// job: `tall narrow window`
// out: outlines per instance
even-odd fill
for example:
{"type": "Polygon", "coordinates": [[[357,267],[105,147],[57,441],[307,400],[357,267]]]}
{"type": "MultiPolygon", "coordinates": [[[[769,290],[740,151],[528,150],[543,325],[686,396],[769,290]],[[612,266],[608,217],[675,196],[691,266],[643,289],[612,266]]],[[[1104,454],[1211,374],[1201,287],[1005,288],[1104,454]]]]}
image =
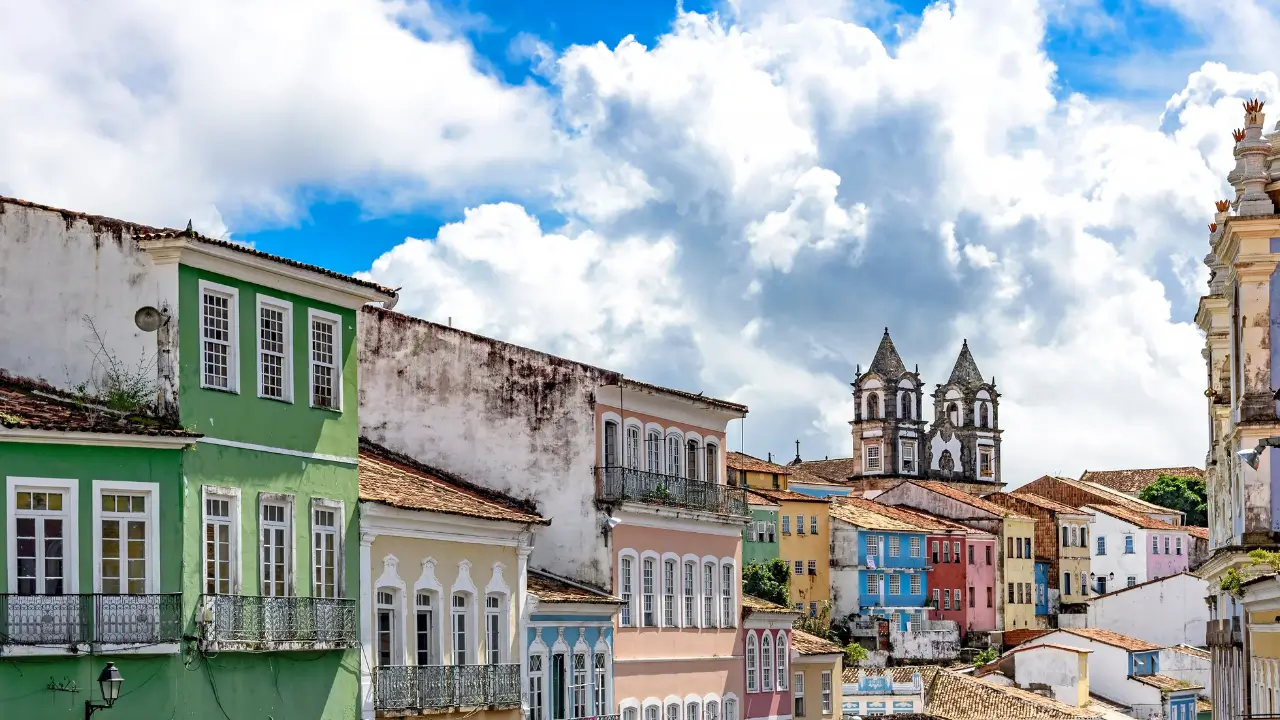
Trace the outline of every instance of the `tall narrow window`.
{"type": "Polygon", "coordinates": [[[877,443],[870,443],[865,446],[865,466],[867,471],[879,471],[881,468],[880,445],[877,443]]]}
{"type": "Polygon", "coordinates": [[[288,401],[292,399],[290,376],[290,364],[289,321],[291,305],[285,302],[260,297],[258,307],[259,392],[262,397],[288,401]]]}
{"type": "Polygon", "coordinates": [[[793,717],[801,718],[806,716],[805,697],[804,676],[802,672],[796,672],[794,679],[794,684],[792,688],[794,707],[793,717]]]}
{"type": "Polygon", "coordinates": [[[611,420],[604,423],[604,463],[605,467],[616,467],[619,465],[618,460],[618,424],[611,420]]]}
{"type": "MultiPolygon", "coordinates": [[[[534,653],[529,655],[528,661],[529,671],[529,699],[530,713],[529,720],[545,720],[544,675],[544,655],[534,653]]],[[[627,720],[635,720],[634,714],[627,720]]]]}
{"type": "Polygon", "coordinates": [[[968,545],[968,565],[975,565],[975,549],[973,545],[968,545]]]}
{"type": "Polygon", "coordinates": [[[889,558],[895,558],[899,557],[900,551],[900,538],[896,535],[891,535],[888,539],[888,549],[887,553],[889,558]]]}
{"type": "Polygon", "coordinates": [[[881,576],[876,573],[869,573],[866,575],[867,591],[869,595],[878,595],[880,592],[880,582],[881,576]]]}
{"type": "Polygon", "coordinates": [[[959,409],[956,403],[950,403],[947,408],[947,416],[952,424],[958,426],[960,423],[960,414],[959,409]]]}
{"type": "Polygon", "coordinates": [[[655,564],[653,559],[645,558],[642,562],[642,626],[647,627],[652,627],[656,625],[655,612],[655,593],[654,584],[655,564]]]}
{"type": "Polygon", "coordinates": [[[890,595],[899,595],[901,591],[900,578],[899,574],[894,573],[889,575],[889,589],[888,591],[890,595]]]}
{"type": "Polygon", "coordinates": [[[574,653],[573,658],[571,685],[571,696],[572,718],[587,718],[587,685],[588,679],[585,653],[574,653]]]}
{"type": "Polygon", "coordinates": [[[495,665],[499,664],[503,661],[504,650],[502,637],[501,606],[501,597],[494,594],[488,594],[485,599],[486,650],[488,657],[488,664],[495,665]]]}
{"type": "Polygon", "coordinates": [[[699,455],[700,455],[698,443],[691,439],[686,442],[686,462],[687,478],[695,480],[699,479],[698,467],[699,455]]]}
{"type": "Polygon", "coordinates": [[[434,665],[432,649],[434,634],[434,610],[431,593],[416,593],[415,637],[416,645],[416,663],[420,666],[434,665]]]}
{"type": "Polygon", "coordinates": [[[984,547],[985,557],[985,564],[989,566],[992,564],[992,559],[993,549],[992,545],[987,545],[984,547]]]}
{"type": "Polygon", "coordinates": [[[915,441],[905,440],[901,442],[901,456],[902,472],[909,474],[916,474],[916,446],[915,441]]]}
{"type": "Polygon", "coordinates": [[[979,447],[979,461],[980,475],[984,477],[989,477],[993,476],[993,450],[989,447],[979,447]]]}
{"type": "Polygon", "coordinates": [[[1080,527],[1079,531],[1080,535],[1079,547],[1088,547],[1087,537],[1088,531],[1087,527],[1080,527]]]}
{"type": "Polygon", "coordinates": [[[75,521],[64,509],[65,491],[43,488],[17,489],[15,496],[15,551],[17,586],[16,590],[19,595],[61,595],[68,591],[67,582],[69,574],[65,565],[66,549],[64,544],[69,524],[75,521]]]}
{"type": "Polygon", "coordinates": [[[790,515],[781,515],[781,521],[782,525],[781,532],[785,534],[790,534],[790,515]]]}
{"type": "Polygon", "coordinates": [[[567,655],[559,651],[551,656],[550,678],[550,688],[551,710],[550,715],[552,720],[564,720],[568,715],[568,705],[569,695],[568,688],[571,683],[569,677],[570,668],[567,662],[567,655]]]}
{"type": "Polygon", "coordinates": [[[337,508],[318,507],[313,510],[313,596],[321,598],[339,598],[338,575],[338,566],[339,558],[337,525],[338,521],[337,508]]]}
{"type": "Polygon", "coordinates": [[[624,627],[632,627],[632,596],[633,592],[632,585],[632,560],[628,557],[622,557],[619,564],[622,606],[620,610],[620,625],[624,627]]]}
{"type": "Polygon", "coordinates": [[[389,666],[394,664],[394,651],[396,632],[394,597],[392,592],[379,590],[376,594],[377,610],[377,649],[379,666],[389,666]]]}
{"type": "Polygon", "coordinates": [[[705,446],[705,479],[709,482],[718,483],[719,473],[718,445],[707,443],[705,446]]]}
{"type": "Polygon", "coordinates": [[[469,664],[467,628],[467,616],[468,612],[467,597],[461,593],[455,593],[452,597],[451,617],[454,664],[460,666],[469,664]]]}
{"type": "Polygon", "coordinates": [[[899,415],[901,419],[909,420],[912,419],[913,411],[910,392],[902,392],[899,397],[900,403],[899,415]]]}
{"type": "Polygon", "coordinates": [[[202,351],[202,386],[236,392],[235,329],[236,321],[236,292],[230,288],[206,286],[202,282],[201,319],[202,351]]]}
{"type": "Polygon", "coordinates": [[[667,627],[677,627],[675,602],[676,584],[676,562],[672,560],[665,560],[663,564],[663,624],[667,627]]]}
{"type": "Polygon", "coordinates": [[[705,703],[704,714],[704,720],[719,720],[719,703],[715,701],[709,701],[705,703]]]}
{"type": "Polygon", "coordinates": [[[696,576],[695,564],[691,561],[686,561],[684,565],[683,583],[684,617],[684,627],[697,627],[697,617],[695,613],[695,598],[696,576]]]}
{"type": "Polygon", "coordinates": [[[1068,572],[1063,572],[1063,578],[1062,591],[1064,595],[1071,595],[1071,574],[1068,572]]]}
{"type": "Polygon", "coordinates": [[[913,558],[921,558],[921,538],[917,537],[911,537],[909,540],[909,555],[913,558]]]}
{"type": "Polygon", "coordinates": [[[767,631],[762,634],[761,641],[761,683],[762,691],[767,692],[772,692],[774,683],[774,663],[773,644],[771,634],[767,631]]]}
{"type": "Polygon", "coordinates": [[[263,503],[260,508],[261,532],[261,592],[262,596],[279,597],[290,595],[288,584],[287,559],[291,537],[285,504],[263,503]]]}
{"type": "Polygon", "coordinates": [[[675,703],[671,703],[667,705],[666,712],[666,716],[667,720],[680,720],[681,709],[679,704],[675,703]]]}
{"type": "Polygon", "coordinates": [[[1070,546],[1069,539],[1069,530],[1067,526],[1063,526],[1061,529],[1061,543],[1064,548],[1070,546]]]}
{"type": "Polygon", "coordinates": [[[872,392],[867,395],[866,403],[867,415],[867,419],[878,419],[880,414],[879,411],[879,397],[877,393],[872,392]]]}
{"type": "MultiPolygon", "coordinates": [[[[147,590],[147,558],[150,550],[147,546],[148,531],[147,508],[148,496],[144,494],[105,493],[100,496],[101,508],[100,530],[101,534],[101,589],[104,594],[145,594],[147,590]]],[[[46,554],[46,565],[50,559],[46,554]]]]}
{"type": "Polygon", "coordinates": [[[757,692],[758,688],[758,671],[759,647],[757,638],[754,633],[750,633],[747,637],[745,654],[746,670],[746,686],[747,692],[752,693],[757,692]]]}
{"type": "Polygon", "coordinates": [[[1175,538],[1175,555],[1183,555],[1182,541],[1182,537],[1175,538]]]}
{"type": "Polygon", "coordinates": [[[1170,554],[1170,536],[1165,535],[1167,536],[1163,536],[1163,551],[1165,555],[1170,554]]]}
{"type": "Polygon", "coordinates": [[[917,573],[910,576],[910,581],[909,585],[911,595],[920,595],[922,592],[922,586],[921,575],[917,573]]]}
{"type": "Polygon", "coordinates": [[[700,715],[700,704],[697,702],[691,702],[686,705],[686,716],[685,720],[701,720],[700,715]]]}
{"type": "Polygon", "coordinates": [[[340,394],[341,386],[338,360],[340,347],[340,332],[337,317],[322,316],[313,310],[310,325],[312,406],[320,408],[336,409],[340,407],[340,394]]]}
{"type": "Polygon", "coordinates": [[[986,607],[989,608],[993,607],[993,587],[989,586],[985,587],[986,593],[986,607]]]}
{"type": "Polygon", "coordinates": [[[639,427],[632,425],[626,427],[626,467],[639,470],[641,461],[640,444],[640,436],[641,432],[639,427]]]}
{"type": "Polygon", "coordinates": [[[976,608],[974,590],[971,585],[968,590],[968,604],[969,608],[976,608]]]}
{"type": "Polygon", "coordinates": [[[1134,554],[1135,550],[1134,535],[1124,535],[1124,550],[1125,554],[1134,554]]]}
{"type": "Polygon", "coordinates": [[[660,433],[656,431],[649,431],[646,438],[647,471],[653,473],[663,473],[661,446],[662,441],[660,433]]]}
{"type": "Polygon", "coordinates": [[[832,683],[832,676],[831,671],[822,671],[821,676],[821,687],[822,709],[823,714],[831,714],[833,710],[832,683]]]}
{"type": "Polygon", "coordinates": [[[210,595],[231,594],[233,588],[232,537],[232,512],[234,500],[228,497],[205,496],[205,526],[204,530],[205,542],[205,593],[210,595]]]}
{"type": "Polygon", "coordinates": [[[819,530],[818,529],[818,517],[814,515],[810,517],[810,530],[811,534],[818,534],[819,530]]]}
{"type": "Polygon", "coordinates": [[[1106,547],[1105,536],[1098,536],[1096,539],[1096,546],[1097,544],[1096,553],[1098,555],[1106,555],[1106,547]]]}
{"type": "Polygon", "coordinates": [[[788,645],[785,631],[780,631],[777,636],[776,651],[776,670],[777,678],[776,689],[779,691],[785,690],[787,686],[787,680],[789,669],[789,658],[788,645]]]}
{"type": "Polygon", "coordinates": [[[989,427],[989,409],[987,403],[981,403],[979,407],[979,425],[981,428],[985,428],[989,427]]]}
{"type": "Polygon", "coordinates": [[[608,708],[607,659],[605,653],[598,651],[594,653],[593,669],[594,675],[594,712],[597,717],[608,715],[608,708]]]}
{"type": "Polygon", "coordinates": [[[736,626],[733,608],[733,590],[735,583],[733,566],[726,564],[721,567],[721,626],[727,628],[736,626]]]}
{"type": "Polygon", "coordinates": [[[703,628],[716,628],[715,609],[715,565],[709,562],[704,564],[703,581],[703,628]]]}
{"type": "Polygon", "coordinates": [[[737,707],[737,699],[729,698],[724,699],[724,720],[738,720],[737,707]]]}
{"type": "Polygon", "coordinates": [[[944,541],[942,542],[943,556],[943,563],[951,563],[951,550],[950,543],[944,541]]]}
{"type": "Polygon", "coordinates": [[[880,550],[880,536],[876,535],[866,535],[866,551],[868,555],[878,557],[880,550]]]}
{"type": "Polygon", "coordinates": [[[940,562],[940,545],[939,541],[931,541],[931,552],[932,562],[936,564],[940,562]]]}
{"type": "Polygon", "coordinates": [[[678,477],[682,476],[681,439],[680,435],[672,435],[667,438],[666,474],[678,477]]]}

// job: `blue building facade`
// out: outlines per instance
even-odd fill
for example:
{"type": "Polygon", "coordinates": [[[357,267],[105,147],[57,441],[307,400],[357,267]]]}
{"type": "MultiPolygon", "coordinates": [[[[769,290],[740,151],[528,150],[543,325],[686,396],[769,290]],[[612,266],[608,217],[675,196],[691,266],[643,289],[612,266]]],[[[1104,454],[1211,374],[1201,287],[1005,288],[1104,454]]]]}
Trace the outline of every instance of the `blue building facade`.
{"type": "Polygon", "coordinates": [[[613,715],[617,713],[613,687],[614,669],[613,636],[614,618],[622,604],[621,600],[599,590],[531,569],[528,574],[529,601],[524,625],[526,646],[524,662],[526,717],[542,720],[563,720],[613,715]]]}
{"type": "Polygon", "coordinates": [[[1048,592],[1048,585],[1049,563],[1045,562],[1037,561],[1034,566],[1034,581],[1035,615],[1049,615],[1048,592]]]}
{"type": "Polygon", "coordinates": [[[929,592],[927,572],[926,537],[925,532],[888,531],[866,528],[858,531],[858,553],[862,561],[858,580],[859,612],[865,616],[895,618],[901,629],[906,629],[911,619],[921,619],[921,610],[927,605],[929,592]]]}

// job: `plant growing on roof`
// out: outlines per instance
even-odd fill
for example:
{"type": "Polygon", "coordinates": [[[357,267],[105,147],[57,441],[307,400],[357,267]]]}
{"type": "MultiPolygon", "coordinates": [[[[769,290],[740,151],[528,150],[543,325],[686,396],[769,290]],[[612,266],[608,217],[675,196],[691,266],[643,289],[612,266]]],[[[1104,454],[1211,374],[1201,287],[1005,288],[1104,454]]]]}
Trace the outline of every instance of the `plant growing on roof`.
{"type": "Polygon", "coordinates": [[[832,630],[832,625],[830,616],[833,604],[829,601],[820,602],[817,614],[812,616],[802,616],[793,624],[794,628],[818,637],[830,640],[839,643],[839,638],[832,630]]]}
{"type": "Polygon", "coordinates": [[[993,648],[987,648],[978,653],[975,657],[974,661],[975,665],[980,666],[995,662],[999,657],[999,652],[993,648]]]}
{"type": "Polygon", "coordinates": [[[844,646],[844,659],[845,667],[857,667],[868,658],[868,651],[860,644],[856,642],[850,642],[844,646]]]}
{"type": "Polygon", "coordinates": [[[1257,549],[1249,553],[1250,562],[1242,568],[1229,568],[1224,574],[1218,585],[1220,590],[1238,599],[1242,598],[1244,594],[1243,584],[1256,577],[1277,572],[1280,568],[1280,552],[1257,549]]]}
{"type": "Polygon", "coordinates": [[[77,400],[83,405],[92,398],[108,409],[124,413],[150,413],[156,398],[156,379],[155,356],[148,358],[145,353],[139,359],[136,365],[128,365],[117,357],[107,346],[105,339],[96,327],[92,316],[84,315],[83,322],[93,336],[88,341],[93,358],[90,381],[80,382],[76,387],[77,400]]]}

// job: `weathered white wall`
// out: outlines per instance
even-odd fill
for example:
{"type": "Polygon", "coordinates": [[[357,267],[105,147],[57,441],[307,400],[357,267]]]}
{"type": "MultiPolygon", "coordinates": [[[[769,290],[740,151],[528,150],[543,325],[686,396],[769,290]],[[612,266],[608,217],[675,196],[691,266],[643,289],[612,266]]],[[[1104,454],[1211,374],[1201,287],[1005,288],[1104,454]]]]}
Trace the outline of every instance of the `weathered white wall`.
{"type": "Polygon", "coordinates": [[[833,603],[833,617],[843,617],[858,610],[860,590],[859,584],[857,531],[853,526],[832,517],[830,526],[831,530],[831,565],[830,569],[831,595],[833,603]]]}
{"type": "Polygon", "coordinates": [[[21,339],[16,342],[0,342],[0,368],[16,376],[38,379],[67,390],[102,373],[94,360],[96,348],[84,319],[88,315],[114,357],[132,368],[145,358],[154,372],[156,334],[141,332],[134,324],[134,313],[142,306],[160,307],[166,301],[176,310],[176,264],[158,270],[147,253],[136,248],[131,235],[138,227],[125,223],[37,208],[0,199],[0,338],[21,339]]]}
{"type": "MultiPolygon", "coordinates": [[[[1100,577],[1114,573],[1116,578],[1108,580],[1108,593],[1125,587],[1129,575],[1135,576],[1137,584],[1147,581],[1147,556],[1149,539],[1145,531],[1127,522],[1098,511],[1089,510],[1094,518],[1090,538],[1091,550],[1090,571],[1100,577]],[[1124,538],[1126,534],[1134,535],[1134,553],[1124,554],[1124,538]],[[1097,541],[1099,537],[1106,537],[1106,555],[1097,555],[1097,541]]],[[[1096,594],[1096,582],[1090,581],[1090,595],[1096,594]]]]}
{"type": "Polygon", "coordinates": [[[929,621],[930,628],[915,632],[909,630],[903,631],[895,624],[890,624],[890,642],[892,649],[892,656],[896,659],[925,660],[950,660],[959,656],[960,641],[959,624],[953,621],[929,621]]]}
{"type": "Polygon", "coordinates": [[[1128,653],[1122,649],[1085,638],[1068,632],[1058,631],[1036,638],[1037,642],[1063,645],[1091,650],[1088,667],[1091,692],[1115,703],[1136,708],[1134,716],[1144,720],[1152,715],[1152,707],[1158,716],[1161,699],[1159,690],[1133,680],[1128,677],[1129,668],[1128,653]]]}
{"type": "Polygon", "coordinates": [[[606,515],[595,506],[595,395],[597,388],[616,380],[616,374],[387,311],[365,309],[359,316],[360,407],[362,431],[367,437],[390,448],[455,473],[472,482],[536,503],[540,513],[553,522],[538,532],[530,565],[608,589],[612,566],[600,531],[606,515]]]}
{"type": "Polygon", "coordinates": [[[1088,616],[1084,613],[1069,613],[1071,614],[1060,613],[1058,616],[1058,626],[1064,628],[1083,628],[1089,626],[1087,620],[1088,616]]]}
{"type": "Polygon", "coordinates": [[[1212,672],[1210,658],[1203,658],[1170,648],[1165,648],[1159,652],[1159,661],[1160,674],[1201,685],[1205,688],[1200,694],[1204,697],[1211,697],[1212,672]]]}
{"type": "Polygon", "coordinates": [[[1091,599],[1088,605],[1088,625],[1093,627],[1111,630],[1163,646],[1182,644],[1201,646],[1206,642],[1206,624],[1209,619],[1208,607],[1204,599],[1209,593],[1206,580],[1184,573],[1120,592],[1091,599]]]}
{"type": "Polygon", "coordinates": [[[1073,652],[1047,647],[1040,647],[1021,651],[1014,654],[1014,674],[1017,685],[1025,690],[1038,691],[1047,687],[1053,694],[1053,698],[1063,703],[1073,706],[1080,706],[1080,687],[1081,677],[1079,656],[1073,652]]]}

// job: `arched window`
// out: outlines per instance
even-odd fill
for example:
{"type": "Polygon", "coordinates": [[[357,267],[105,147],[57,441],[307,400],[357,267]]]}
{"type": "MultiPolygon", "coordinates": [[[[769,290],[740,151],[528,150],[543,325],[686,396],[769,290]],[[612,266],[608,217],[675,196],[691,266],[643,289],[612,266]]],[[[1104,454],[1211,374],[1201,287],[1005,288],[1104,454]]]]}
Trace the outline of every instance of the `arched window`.
{"type": "Polygon", "coordinates": [[[960,423],[959,409],[957,403],[950,403],[947,408],[947,416],[953,425],[959,425],[960,423]]]}
{"type": "Polygon", "coordinates": [[[620,466],[619,459],[619,448],[618,423],[609,419],[604,425],[604,463],[605,467],[616,467],[620,466]]]}
{"type": "Polygon", "coordinates": [[[754,633],[749,633],[747,637],[746,648],[746,692],[753,693],[758,691],[758,674],[759,648],[757,638],[754,633]]]}
{"type": "Polygon", "coordinates": [[[900,409],[899,414],[900,418],[909,420],[912,419],[913,413],[913,406],[911,393],[908,391],[900,393],[900,409]]]}
{"type": "Polygon", "coordinates": [[[989,409],[987,403],[981,403],[979,410],[979,423],[980,427],[985,428],[989,427],[989,409]]]}
{"type": "Polygon", "coordinates": [[[789,659],[786,635],[785,632],[778,632],[776,652],[777,657],[776,668],[777,677],[776,688],[780,691],[785,690],[787,686],[787,682],[789,666],[789,659]]]}
{"type": "Polygon", "coordinates": [[[866,414],[868,419],[877,419],[879,416],[879,397],[877,393],[873,392],[868,394],[866,400],[867,410],[866,414]]]}
{"type": "Polygon", "coordinates": [[[397,617],[395,606],[395,593],[389,589],[379,588],[376,593],[377,641],[377,658],[379,666],[389,666],[397,664],[397,640],[399,633],[397,617]]]}
{"type": "Polygon", "coordinates": [[[762,633],[761,644],[761,687],[763,692],[772,692],[774,683],[773,664],[773,645],[770,632],[766,632],[762,633]]]}
{"type": "Polygon", "coordinates": [[[726,698],[724,701],[724,720],[737,720],[737,701],[733,698],[726,698]]]}
{"type": "Polygon", "coordinates": [[[718,483],[719,471],[718,446],[709,442],[705,444],[705,463],[704,476],[707,481],[713,483],[718,483]]]}
{"type": "Polygon", "coordinates": [[[657,705],[645,706],[644,710],[645,720],[659,720],[659,709],[657,705]]]}
{"type": "Polygon", "coordinates": [[[698,471],[699,451],[699,447],[696,440],[691,439],[686,442],[686,464],[687,476],[689,479],[696,480],[700,479],[698,471]]]}
{"type": "Polygon", "coordinates": [[[660,433],[655,430],[650,430],[646,436],[646,456],[647,465],[645,470],[652,473],[661,473],[663,468],[662,463],[662,438],[660,433]]]}
{"type": "Polygon", "coordinates": [[[599,717],[609,714],[609,689],[612,685],[609,681],[610,669],[610,663],[608,657],[608,648],[602,637],[596,644],[594,651],[593,671],[594,679],[594,706],[595,715],[599,717]]]}
{"type": "Polygon", "coordinates": [[[705,720],[719,720],[719,702],[712,700],[705,703],[704,716],[705,720]]]}
{"type": "Polygon", "coordinates": [[[666,714],[666,720],[680,720],[680,705],[676,703],[671,703],[667,705],[666,714]]]}
{"type": "Polygon", "coordinates": [[[716,573],[715,564],[711,562],[705,562],[703,569],[703,628],[717,628],[716,620],[715,593],[716,573]]]}
{"type": "Polygon", "coordinates": [[[682,464],[681,451],[682,439],[679,434],[673,434],[667,437],[667,455],[666,459],[667,463],[666,474],[678,477],[682,475],[681,468],[682,464]]]}
{"type": "Polygon", "coordinates": [[[626,429],[625,458],[626,467],[633,469],[640,469],[641,458],[640,445],[641,430],[638,426],[632,425],[628,425],[626,429]]]}
{"type": "Polygon", "coordinates": [[[698,702],[689,702],[686,706],[686,720],[700,720],[700,706],[698,702]]]}

